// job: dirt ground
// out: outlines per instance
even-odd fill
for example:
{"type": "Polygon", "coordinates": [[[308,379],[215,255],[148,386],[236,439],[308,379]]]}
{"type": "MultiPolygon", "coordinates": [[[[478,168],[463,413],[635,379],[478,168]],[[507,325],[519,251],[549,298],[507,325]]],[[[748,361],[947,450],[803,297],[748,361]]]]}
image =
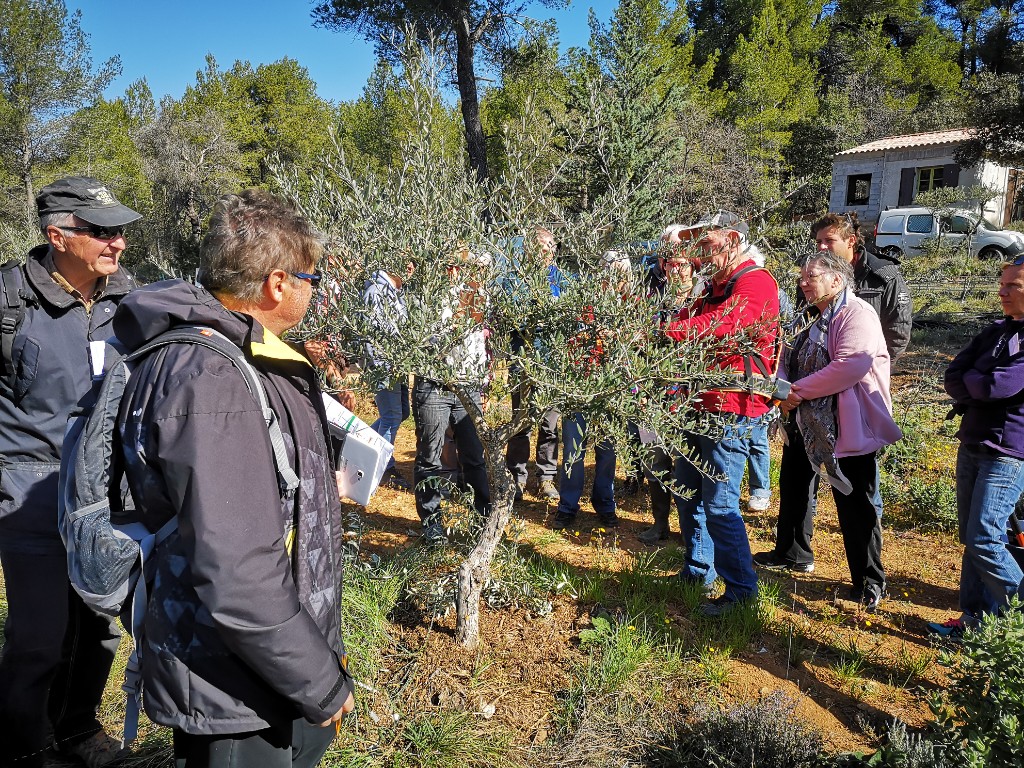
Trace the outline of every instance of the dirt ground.
{"type": "MultiPolygon", "coordinates": [[[[729,701],[747,701],[781,688],[799,701],[798,712],[824,734],[831,749],[843,752],[870,748],[887,723],[898,717],[914,728],[930,718],[925,696],[945,683],[945,674],[924,631],[927,621],[942,620],[956,613],[960,549],[954,539],[941,535],[886,531],[882,550],[890,595],[875,615],[867,615],[846,598],[850,580],[831,494],[826,487],[820,495],[815,537],[816,572],[797,576],[760,573],[762,578],[779,582],[780,601],[772,631],[754,647],[734,651],[721,691],[729,701]],[[861,669],[851,676],[836,672],[838,659],[857,656],[861,669]]],[[[482,650],[467,654],[454,641],[454,615],[435,623],[423,617],[398,617],[402,644],[422,665],[435,666],[427,690],[414,692],[402,705],[408,710],[456,703],[469,709],[494,707],[494,717],[525,742],[544,742],[558,693],[569,687],[571,665],[580,659],[578,632],[590,624],[590,605],[558,597],[553,614],[539,618],[522,611],[482,611],[482,650]]],[[[576,568],[614,570],[628,567],[639,554],[651,551],[635,538],[651,523],[647,494],[618,499],[619,528],[602,533],[586,497],[576,529],[555,535],[549,528],[556,504],[528,494],[516,512],[525,525],[520,539],[545,555],[576,568]]],[[[382,487],[364,513],[369,529],[363,540],[363,550],[388,555],[415,543],[419,525],[411,493],[382,487]]],[[[745,514],[753,552],[770,549],[777,504],[775,497],[768,512],[745,514]]],[[[398,435],[396,456],[400,472],[411,482],[414,447],[412,422],[405,422],[398,435]]],[[[690,622],[681,604],[668,618],[682,626],[690,622]]],[[[679,547],[677,522],[672,522],[676,532],[667,546],[679,547]]],[[[592,457],[588,457],[588,489],[592,457]]]]}

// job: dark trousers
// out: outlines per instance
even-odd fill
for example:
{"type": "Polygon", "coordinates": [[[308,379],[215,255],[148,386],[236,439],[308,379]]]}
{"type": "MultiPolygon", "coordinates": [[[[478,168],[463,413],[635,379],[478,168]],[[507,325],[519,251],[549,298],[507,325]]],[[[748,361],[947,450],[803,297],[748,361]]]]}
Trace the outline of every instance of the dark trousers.
{"type": "Polygon", "coordinates": [[[416,378],[412,396],[412,409],[415,421],[416,453],[414,472],[416,509],[422,521],[439,522],[434,519],[440,507],[442,496],[440,488],[433,483],[422,483],[422,481],[442,476],[441,456],[446,430],[451,427],[464,480],[474,493],[474,508],[481,514],[487,514],[491,501],[482,446],[475,427],[465,409],[454,393],[426,379],[416,378]]]}
{"type": "MultiPolygon", "coordinates": [[[[875,503],[878,479],[876,453],[839,458],[838,465],[853,487],[848,496],[832,489],[853,587],[857,590],[874,593],[881,591],[885,584],[885,574],[881,559],[881,521],[876,512],[875,503]]],[[[810,547],[817,486],[817,476],[808,459],[802,441],[790,432],[790,444],[784,449],[780,472],[780,512],[776,553],[793,563],[813,562],[813,554],[810,547]]]]}
{"type": "MultiPolygon", "coordinates": [[[[538,436],[535,454],[536,472],[538,480],[554,480],[558,471],[558,427],[561,415],[556,409],[552,408],[544,412],[538,425],[538,436]]],[[[527,467],[529,456],[530,429],[526,429],[515,435],[509,440],[506,452],[506,464],[516,483],[523,487],[528,479],[527,467]]],[[[520,400],[518,391],[512,391],[512,407],[514,412],[519,406],[520,400]]]]}
{"type": "Polygon", "coordinates": [[[775,552],[777,556],[792,564],[804,564],[813,563],[814,559],[811,543],[813,532],[819,478],[808,460],[803,442],[798,429],[787,427],[788,443],[783,450],[780,466],[779,495],[780,504],[775,552]]]}
{"type": "Polygon", "coordinates": [[[667,533],[670,529],[671,506],[675,504],[679,517],[681,532],[683,529],[683,499],[662,485],[658,478],[668,481],[674,481],[680,489],[683,483],[682,479],[684,471],[683,463],[686,459],[668,454],[661,445],[657,443],[650,454],[648,471],[650,496],[652,512],[655,523],[664,526],[667,533]]]}
{"type": "Polygon", "coordinates": [[[336,729],[332,726],[322,728],[302,720],[297,720],[288,725],[249,733],[195,736],[177,730],[173,731],[173,748],[176,768],[311,768],[317,765],[334,739],[336,729]]]}
{"type": "Polygon", "coordinates": [[[96,613],[84,604],[68,582],[66,553],[23,553],[0,549],[0,561],[5,579],[8,613],[4,628],[5,642],[0,663],[0,764],[22,766],[42,765],[42,753],[50,743],[51,734],[61,748],[76,744],[102,730],[96,715],[121,635],[111,619],[96,613]]]}

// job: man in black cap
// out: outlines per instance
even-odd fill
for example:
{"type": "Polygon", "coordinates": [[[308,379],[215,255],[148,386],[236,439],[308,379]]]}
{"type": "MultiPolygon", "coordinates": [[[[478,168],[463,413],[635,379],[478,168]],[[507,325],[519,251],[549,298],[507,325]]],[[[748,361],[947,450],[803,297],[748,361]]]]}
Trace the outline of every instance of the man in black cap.
{"type": "Polygon", "coordinates": [[[24,263],[10,262],[0,267],[0,554],[8,604],[3,655],[0,661],[0,766],[39,766],[45,763],[52,743],[60,753],[76,756],[91,768],[106,765],[118,757],[120,742],[106,734],[96,717],[99,703],[119,642],[119,632],[111,620],[90,610],[71,588],[67,576],[66,553],[56,526],[57,486],[62,444],[68,417],[90,390],[93,378],[102,372],[102,342],[110,336],[115,306],[136,285],[130,275],[119,269],[119,259],[126,246],[124,227],[141,216],[120,203],[102,182],[85,176],[62,179],[42,189],[36,201],[45,244],[32,249],[24,263]]]}

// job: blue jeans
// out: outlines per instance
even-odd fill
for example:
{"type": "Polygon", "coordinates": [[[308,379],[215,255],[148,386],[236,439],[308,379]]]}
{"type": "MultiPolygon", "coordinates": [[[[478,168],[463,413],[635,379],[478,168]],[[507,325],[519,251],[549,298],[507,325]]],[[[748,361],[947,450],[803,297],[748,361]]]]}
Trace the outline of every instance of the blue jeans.
{"type": "Polygon", "coordinates": [[[473,491],[475,510],[482,515],[488,515],[491,500],[483,448],[472,420],[455,394],[432,381],[416,377],[412,395],[412,406],[415,418],[416,444],[416,455],[414,467],[415,497],[416,508],[421,520],[426,524],[436,523],[442,499],[441,488],[424,480],[440,477],[442,472],[441,455],[447,429],[451,427],[465,481],[473,491]]]}
{"type": "Polygon", "coordinates": [[[965,615],[979,620],[986,613],[996,614],[1002,610],[1014,594],[1024,597],[1022,570],[1007,548],[1005,541],[1006,526],[1018,498],[1024,490],[1024,462],[980,445],[961,444],[958,453],[956,471],[956,484],[960,542],[964,545],[960,587],[960,607],[965,615]]]}
{"type": "MultiPolygon", "coordinates": [[[[398,430],[401,424],[410,414],[410,405],[408,384],[400,383],[389,389],[382,389],[377,392],[374,399],[380,416],[370,427],[387,441],[394,445],[398,430]]],[[[393,454],[387,468],[392,469],[395,464],[393,454]]]]}
{"type": "Polygon", "coordinates": [[[748,485],[751,498],[760,498],[769,499],[771,495],[770,466],[770,455],[768,435],[768,425],[763,423],[753,429],[750,439],[749,457],[747,462],[748,472],[748,485]]]}
{"type": "MultiPolygon", "coordinates": [[[[560,476],[558,514],[575,516],[578,512],[584,484],[584,460],[587,444],[587,428],[585,419],[579,414],[575,414],[570,418],[562,418],[563,461],[559,469],[560,476]],[[567,462],[574,459],[572,466],[566,467],[567,462]]],[[[595,512],[601,516],[615,515],[614,483],[616,456],[613,448],[603,440],[595,445],[595,475],[591,499],[595,512]]]]}
{"type": "Polygon", "coordinates": [[[680,575],[684,579],[710,585],[718,575],[726,584],[724,596],[727,600],[740,601],[756,595],[757,585],[746,528],[739,511],[740,488],[745,464],[748,460],[751,428],[760,420],[738,415],[733,422],[726,426],[724,435],[718,440],[700,435],[692,435],[698,458],[714,473],[723,478],[720,482],[704,475],[690,463],[685,461],[681,473],[685,487],[694,491],[690,498],[683,500],[681,512],[684,541],[687,545],[686,561],[680,575]]]}

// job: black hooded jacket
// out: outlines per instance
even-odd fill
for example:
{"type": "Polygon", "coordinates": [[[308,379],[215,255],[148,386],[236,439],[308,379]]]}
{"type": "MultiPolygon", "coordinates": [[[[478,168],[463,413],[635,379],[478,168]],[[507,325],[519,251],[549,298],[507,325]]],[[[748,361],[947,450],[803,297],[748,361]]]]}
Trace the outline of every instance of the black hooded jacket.
{"type": "Polygon", "coordinates": [[[92,390],[91,341],[103,342],[112,334],[111,323],[117,305],[137,284],[123,268],[108,277],[104,291],[89,310],[50,277],[55,268],[47,246],[32,248],[24,265],[17,267],[24,294],[24,314],[14,337],[10,374],[0,376],[0,547],[27,553],[60,553],[65,550],[57,529],[57,485],[62,448],[69,415],[80,407],[92,390]]]}
{"type": "Polygon", "coordinates": [[[854,265],[854,291],[857,296],[872,306],[880,318],[887,349],[893,362],[907,350],[911,335],[913,306],[909,290],[899,269],[898,262],[860,247],[857,252],[858,257],[854,265]]]}
{"type": "Polygon", "coordinates": [[[340,617],[342,521],[329,438],[316,376],[308,361],[246,314],[229,311],[205,289],[177,280],[147,286],[123,301],[114,318],[115,336],[131,350],[178,324],[213,327],[241,348],[259,373],[271,406],[280,420],[290,461],[301,482],[293,499],[281,498],[267,426],[239,371],[229,360],[203,347],[181,344],[161,348],[143,359],[132,373],[121,405],[119,431],[126,472],[140,519],[154,531],[174,514],[179,526],[150,559],[155,567],[146,620],[143,676],[145,709],[152,721],[198,735],[238,733],[285,725],[300,716],[319,724],[338,711],[351,690],[351,680],[343,668],[340,617]]]}

